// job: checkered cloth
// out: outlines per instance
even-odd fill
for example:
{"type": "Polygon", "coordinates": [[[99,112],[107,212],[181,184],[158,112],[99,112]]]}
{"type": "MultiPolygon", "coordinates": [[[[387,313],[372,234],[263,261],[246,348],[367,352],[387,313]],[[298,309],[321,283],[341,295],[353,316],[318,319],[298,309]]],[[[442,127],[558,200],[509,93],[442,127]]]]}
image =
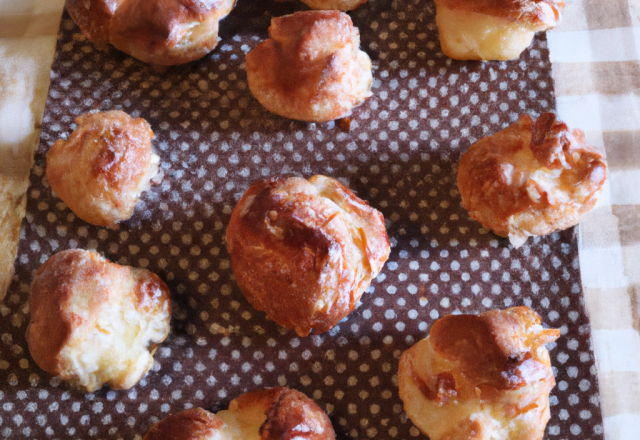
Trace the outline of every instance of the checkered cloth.
{"type": "Polygon", "coordinates": [[[584,219],[579,228],[579,250],[583,289],[592,324],[595,348],[599,369],[599,378],[606,439],[625,440],[640,440],[640,99],[640,0],[568,0],[562,25],[548,35],[559,117],[573,127],[583,128],[591,145],[606,148],[609,166],[609,181],[596,208],[584,219]]]}
{"type": "MultiPolygon", "coordinates": [[[[571,126],[582,128],[591,144],[606,148],[610,169],[610,179],[599,204],[580,226],[580,258],[585,296],[593,325],[607,440],[638,440],[640,435],[640,236],[640,98],[637,92],[640,88],[640,0],[568,0],[562,25],[548,35],[555,80],[559,116],[571,126]]],[[[9,267],[15,253],[20,218],[24,215],[23,195],[26,190],[31,153],[37,144],[39,122],[42,116],[63,0],[0,0],[0,158],[0,299],[10,278],[9,267]]]]}

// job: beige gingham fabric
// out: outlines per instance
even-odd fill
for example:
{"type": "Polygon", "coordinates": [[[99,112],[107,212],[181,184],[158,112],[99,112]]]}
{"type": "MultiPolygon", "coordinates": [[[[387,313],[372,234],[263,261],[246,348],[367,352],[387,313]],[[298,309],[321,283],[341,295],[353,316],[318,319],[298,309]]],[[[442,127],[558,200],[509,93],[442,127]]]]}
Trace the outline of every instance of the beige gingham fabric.
{"type": "MultiPolygon", "coordinates": [[[[585,295],[594,330],[594,342],[598,363],[606,439],[611,440],[640,440],[640,95],[640,0],[568,0],[562,25],[548,35],[556,87],[559,116],[571,126],[583,128],[593,146],[606,147],[610,168],[610,180],[597,207],[580,226],[580,257],[585,295]]],[[[4,295],[18,239],[19,222],[24,214],[24,200],[31,157],[39,136],[39,125],[43,112],[63,0],[0,0],[0,299],[4,295]]]]}
{"type": "Polygon", "coordinates": [[[598,205],[583,221],[579,228],[579,251],[583,287],[593,329],[593,337],[597,359],[606,438],[610,440],[640,440],[640,0],[568,0],[562,25],[548,35],[559,117],[573,127],[583,128],[591,145],[605,148],[609,165],[609,180],[598,205]]]}

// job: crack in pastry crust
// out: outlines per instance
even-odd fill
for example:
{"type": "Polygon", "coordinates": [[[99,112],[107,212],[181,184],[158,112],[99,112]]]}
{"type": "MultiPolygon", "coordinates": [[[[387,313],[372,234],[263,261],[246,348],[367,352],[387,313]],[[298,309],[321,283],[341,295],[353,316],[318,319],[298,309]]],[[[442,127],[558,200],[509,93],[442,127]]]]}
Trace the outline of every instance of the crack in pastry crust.
{"type": "Polygon", "coordinates": [[[327,331],[352,310],[373,278],[378,274],[389,255],[390,249],[382,215],[334,179],[318,175],[308,179],[278,176],[255,182],[245,193],[234,210],[227,231],[227,245],[234,274],[240,288],[248,300],[256,309],[265,311],[268,318],[287,328],[293,328],[301,337],[313,332],[322,333],[327,331]]]}

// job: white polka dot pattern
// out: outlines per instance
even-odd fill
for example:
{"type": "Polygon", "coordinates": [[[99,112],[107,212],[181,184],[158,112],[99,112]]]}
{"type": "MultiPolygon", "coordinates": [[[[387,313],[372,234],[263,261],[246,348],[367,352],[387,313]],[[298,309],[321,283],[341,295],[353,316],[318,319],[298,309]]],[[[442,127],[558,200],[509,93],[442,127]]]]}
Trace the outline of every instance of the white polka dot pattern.
{"type": "Polygon", "coordinates": [[[22,231],[15,280],[0,311],[0,438],[71,438],[140,439],[151,425],[171,413],[198,406],[216,411],[243,392],[258,387],[286,385],[308,394],[329,413],[339,438],[425,438],[406,417],[397,394],[397,365],[401,352],[426,335],[433,321],[448,313],[474,313],[517,305],[531,306],[549,326],[560,327],[563,336],[550,350],[558,384],[552,394],[547,439],[601,439],[603,435],[590,331],[580,288],[576,241],[572,230],[531,240],[518,251],[470,219],[460,204],[455,179],[458,156],[476,139],[499,130],[524,111],[536,115],[555,106],[546,43],[542,35],[518,62],[455,62],[441,55],[431,1],[421,0],[407,2],[374,0],[351,14],[361,33],[362,46],[374,60],[374,96],[354,111],[349,132],[334,123],[314,124],[289,121],[268,113],[250,96],[243,67],[244,54],[265,37],[271,12],[279,16],[302,6],[242,1],[222,25],[220,47],[202,61],[174,68],[150,67],[116,52],[101,53],[88,43],[65,14],[63,19],[41,138],[31,178],[26,221],[22,231]],[[326,334],[300,338],[269,321],[249,305],[234,282],[223,236],[233,207],[252,180],[278,173],[325,174],[338,178],[384,213],[393,250],[389,262],[362,298],[355,312],[326,334]],[[29,317],[28,292],[33,271],[56,251],[75,247],[96,249],[115,262],[147,268],[159,274],[170,286],[174,308],[171,337],[158,349],[153,369],[134,389],[81,395],[39,369],[30,358],[24,336],[29,317]],[[75,116],[94,110],[120,109],[147,119],[156,133],[155,146],[166,174],[162,183],[145,194],[132,219],[115,231],[92,226],[76,219],[64,203],[52,195],[44,175],[45,153],[56,139],[70,135],[75,116]]]}

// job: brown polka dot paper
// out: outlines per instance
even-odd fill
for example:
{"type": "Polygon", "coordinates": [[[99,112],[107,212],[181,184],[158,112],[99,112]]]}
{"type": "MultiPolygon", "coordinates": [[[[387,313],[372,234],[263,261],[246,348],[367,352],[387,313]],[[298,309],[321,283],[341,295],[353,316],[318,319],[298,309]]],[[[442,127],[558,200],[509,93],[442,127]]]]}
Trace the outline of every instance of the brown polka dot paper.
{"type": "Polygon", "coordinates": [[[563,336],[549,347],[557,383],[551,397],[551,417],[545,439],[602,439],[603,433],[589,321],[583,303],[575,232],[571,230],[530,240],[518,251],[471,219],[461,206],[456,184],[456,163],[474,140],[500,130],[524,112],[536,116],[555,107],[545,35],[540,35],[519,60],[507,62],[464,62],[449,60],[440,52],[432,0],[392,1],[373,0],[350,14],[361,33],[362,47],[374,61],[373,96],[352,112],[351,123],[303,123],[277,117],[261,107],[248,90],[243,56],[266,37],[270,18],[304,8],[296,4],[242,0],[221,25],[221,44],[201,61],[170,68],[151,67],[114,50],[102,53],[86,40],[66,13],[63,17],[39,146],[33,168],[14,281],[0,311],[0,439],[140,439],[151,425],[170,414],[196,406],[217,412],[243,392],[259,387],[288,386],[308,394],[328,413],[340,439],[398,439],[425,438],[404,414],[397,387],[397,370],[400,353],[425,336],[434,320],[448,313],[473,313],[525,304],[539,313],[546,325],[560,328],[563,336]],[[224,239],[225,229],[236,202],[253,180],[280,173],[308,176],[319,173],[337,178],[384,214],[392,249],[388,263],[364,294],[355,311],[328,333],[301,338],[269,321],[247,302],[234,281],[224,239]],[[174,310],[170,338],[158,348],[152,371],[130,391],[104,390],[82,395],[38,368],[29,355],[24,335],[29,319],[28,294],[33,272],[55,252],[71,248],[95,249],[114,262],[147,268],[160,276],[170,287],[174,310]],[[148,120],[156,135],[154,146],[162,161],[165,179],[144,195],[132,218],[113,231],[84,223],[52,194],[45,176],[45,154],[57,139],[69,137],[76,117],[87,111],[119,109],[148,120]]]}

